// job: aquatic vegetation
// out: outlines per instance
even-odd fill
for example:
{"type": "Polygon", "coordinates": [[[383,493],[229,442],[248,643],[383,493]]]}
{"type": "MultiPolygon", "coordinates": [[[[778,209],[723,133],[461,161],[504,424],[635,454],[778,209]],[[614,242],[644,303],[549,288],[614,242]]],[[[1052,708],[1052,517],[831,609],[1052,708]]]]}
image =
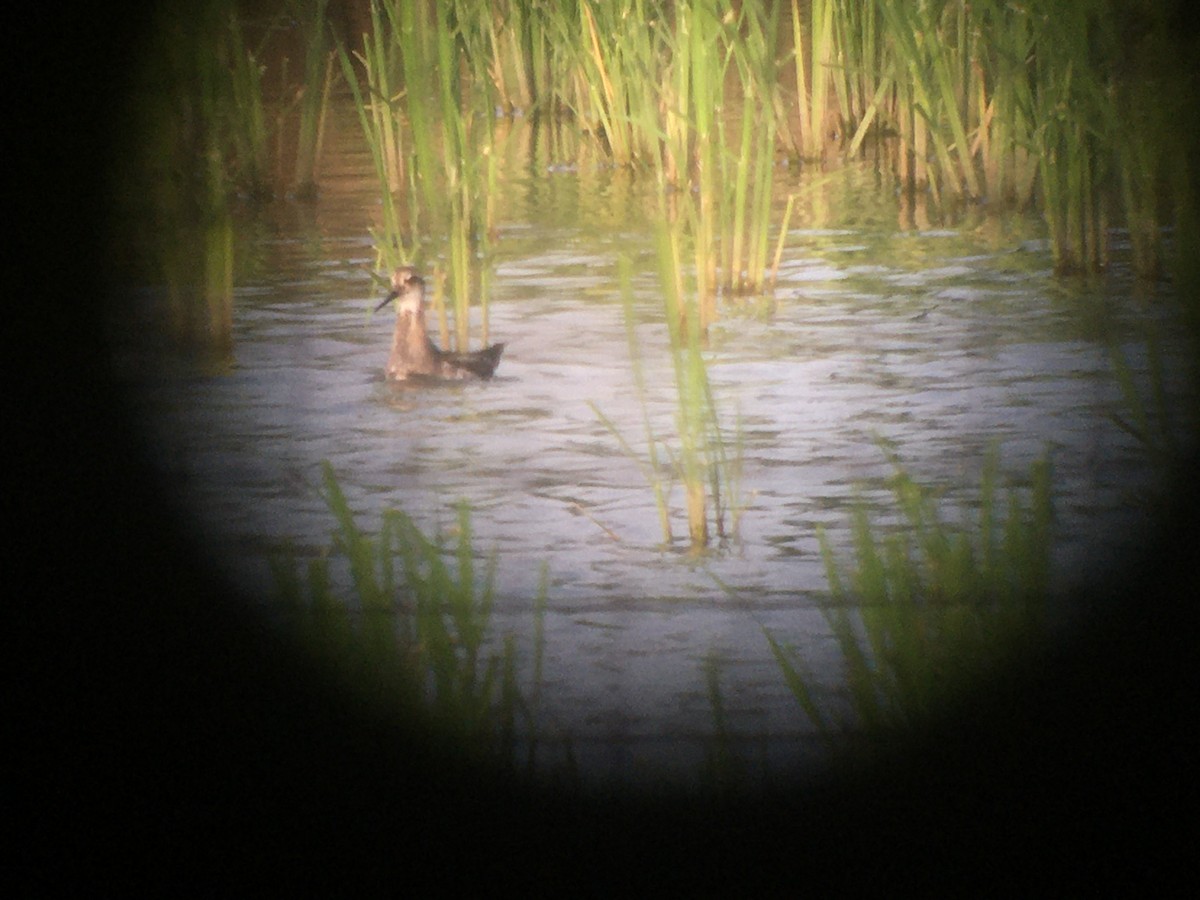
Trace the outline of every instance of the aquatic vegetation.
{"type": "Polygon", "coordinates": [[[872,128],[886,143],[895,134],[892,168],[908,192],[927,192],[936,204],[985,200],[997,206],[1038,204],[1049,226],[1057,270],[1063,273],[1097,271],[1108,263],[1107,231],[1120,219],[1131,229],[1137,273],[1154,278],[1159,266],[1163,188],[1173,166],[1186,165],[1172,148],[1178,138],[1169,123],[1178,120],[1190,77],[1169,71],[1170,24],[1162,12],[1131,13],[1107,0],[1067,4],[1053,0],[1019,4],[997,2],[909,4],[793,0],[792,33],[799,131],[792,143],[806,159],[828,161],[837,147],[854,156],[872,128]]]}
{"type": "Polygon", "coordinates": [[[637,462],[653,492],[664,542],[669,543],[673,540],[668,501],[670,486],[662,476],[663,466],[658,453],[659,439],[653,431],[646,402],[646,388],[640,347],[637,337],[633,305],[631,260],[623,254],[619,260],[622,303],[625,326],[630,355],[631,367],[640,408],[647,455],[647,460],[643,461],[624,437],[618,427],[593,403],[589,401],[589,405],[605,427],[613,434],[625,453],[637,462]]]}
{"type": "MultiPolygon", "coordinates": [[[[326,22],[327,0],[295,0],[291,5],[292,16],[303,32],[305,51],[301,83],[295,88],[293,104],[298,108],[294,160],[291,189],[298,198],[314,199],[318,189],[319,162],[323,144],[330,94],[334,81],[336,51],[330,49],[329,31],[326,22]]],[[[283,158],[283,120],[287,114],[281,113],[279,127],[279,159],[283,158]]]]}
{"type": "Polygon", "coordinates": [[[179,349],[225,362],[231,357],[235,252],[241,220],[284,192],[287,185],[284,158],[295,160],[290,186],[298,195],[313,196],[332,75],[326,48],[325,0],[289,5],[311,49],[299,84],[289,84],[284,66],[279,95],[270,94],[267,62],[279,15],[266,24],[249,22],[233,0],[187,8],[171,4],[158,12],[157,27],[148,39],[129,113],[137,139],[116,173],[115,197],[136,230],[144,276],[162,285],[164,327],[179,349]]]}
{"type": "Polygon", "coordinates": [[[715,320],[718,288],[730,293],[759,292],[766,287],[775,149],[778,83],[775,57],[778,5],[734,4],[720,0],[697,0],[682,4],[631,3],[607,7],[606,19],[599,24],[587,4],[580,5],[589,40],[581,62],[589,89],[587,106],[575,110],[584,121],[591,121],[615,164],[649,168],[656,176],[664,196],[657,215],[690,238],[703,326],[715,320]],[[601,42],[596,33],[612,34],[613,40],[601,42]]]}
{"type": "Polygon", "coordinates": [[[146,58],[145,76],[151,83],[143,94],[146,129],[166,144],[175,177],[189,200],[210,208],[235,198],[263,203],[283,193],[285,186],[304,196],[313,194],[333,73],[327,34],[326,0],[294,0],[268,22],[250,25],[234,0],[223,0],[190,10],[165,11],[146,58]],[[268,91],[268,60],[273,58],[271,42],[285,14],[301,34],[307,52],[298,82],[290,82],[285,58],[279,64],[276,93],[268,91]],[[284,170],[284,158],[294,161],[290,179],[284,170]],[[252,42],[249,33],[260,35],[252,42]]]}
{"type": "MultiPolygon", "coordinates": [[[[778,22],[778,4],[765,8],[745,3],[723,36],[737,76],[741,105],[740,129],[735,140],[726,136],[726,117],[716,117],[718,184],[724,187],[716,196],[722,289],[732,293],[760,293],[766,288],[775,158],[778,80],[775,58],[778,22]]],[[[697,96],[697,119],[700,105],[716,110],[731,104],[733,98],[721,96],[721,84],[713,73],[707,80],[715,84],[706,96],[697,96]],[[715,98],[716,105],[707,106],[715,98]]],[[[702,298],[710,290],[709,278],[699,279],[702,298]]],[[[703,208],[705,191],[714,189],[700,180],[700,201],[703,208]]],[[[780,234],[786,233],[790,208],[780,226],[780,234]]],[[[705,234],[699,233],[696,246],[701,246],[705,234]]],[[[730,21],[732,7],[720,21],[730,21]]],[[[693,55],[703,56],[703,48],[695,48],[693,55]]]]}
{"type": "Polygon", "coordinates": [[[766,628],[764,633],[795,700],[831,743],[864,729],[869,740],[917,725],[943,702],[1016,652],[1036,645],[1044,633],[1052,523],[1051,466],[1047,457],[1031,466],[1027,501],[1015,486],[1008,489],[1002,502],[998,481],[998,453],[994,448],[985,461],[978,496],[978,520],[955,526],[941,520],[934,491],[915,483],[894,453],[885,451],[895,471],[890,485],[902,522],[892,529],[872,525],[864,504],[854,510],[851,527],[856,563],[851,569],[840,566],[823,528],[818,533],[831,596],[822,610],[844,658],[853,719],[833,716],[823,708],[805,664],[766,628]]]}
{"type": "Polygon", "coordinates": [[[741,458],[731,460],[726,451],[726,443],[703,352],[703,336],[698,298],[695,293],[682,293],[680,273],[682,269],[676,232],[661,222],[658,228],[658,260],[677,396],[676,416],[679,450],[676,463],[684,486],[689,533],[693,550],[707,546],[709,539],[708,523],[711,504],[712,518],[720,538],[726,538],[725,523],[727,508],[724,488],[737,484],[741,458]]]}
{"type": "MultiPolygon", "coordinates": [[[[279,13],[264,26],[227,0],[164,19],[151,52],[155,99],[147,104],[140,177],[154,184],[155,235],[178,234],[196,222],[222,222],[233,198],[261,202],[288,189],[297,196],[314,196],[327,107],[335,76],[343,77],[355,99],[381,187],[381,221],[374,237],[380,270],[420,258],[435,277],[434,301],[444,345],[469,350],[469,308],[478,301],[486,345],[498,159],[495,117],[518,112],[552,118],[617,165],[655,173],[669,201],[655,213],[671,223],[695,273],[702,327],[717,318],[717,296],[770,290],[794,207],[777,220],[772,198],[780,149],[825,165],[873,152],[895,174],[906,204],[1036,206],[1045,217],[1058,272],[1092,272],[1108,265],[1111,228],[1128,228],[1135,272],[1150,280],[1164,273],[1164,225],[1183,226],[1191,213],[1195,163],[1174,123],[1186,120],[1195,75],[1173,64],[1180,45],[1167,9],[1127,9],[1113,0],[896,4],[816,0],[740,4],[725,0],[622,0],[618,3],[455,0],[451,3],[374,0],[359,49],[331,52],[327,0],[279,0],[279,13]],[[305,51],[297,85],[267,69],[271,37],[283,24],[300,30],[305,51]],[[452,331],[443,296],[454,306],[452,331]]],[[[184,254],[157,250],[179,331],[208,334],[225,347],[232,294],[207,275],[228,268],[218,259],[188,274],[184,254]]],[[[196,242],[215,251],[225,244],[211,235],[196,242]]]]}
{"type": "Polygon", "coordinates": [[[345,82],[350,88],[380,189],[380,228],[371,230],[375,245],[377,268],[390,269],[409,261],[414,249],[405,245],[405,237],[410,234],[417,212],[410,201],[405,218],[395,193],[404,185],[408,173],[402,113],[397,98],[402,91],[396,83],[399,78],[398,45],[392,36],[398,25],[392,17],[394,8],[372,3],[370,8],[372,33],[363,35],[363,49],[352,53],[362,66],[365,84],[361,85],[345,47],[340,44],[337,49],[345,82]]]}
{"type": "Polygon", "coordinates": [[[434,306],[445,347],[468,351],[471,298],[480,296],[482,342],[487,343],[489,278],[487,260],[494,210],[492,199],[496,175],[494,116],[489,92],[461,75],[481,53],[468,4],[371,3],[372,33],[363,35],[363,49],[352,54],[363,69],[365,85],[360,86],[349,54],[344,47],[339,50],[343,72],[351,90],[380,185],[383,224],[374,233],[378,268],[389,268],[428,253],[418,240],[418,234],[440,234],[445,243],[439,255],[445,266],[435,264],[434,306]],[[453,301],[455,328],[451,337],[442,288],[448,279],[453,301]]]}
{"type": "Polygon", "coordinates": [[[588,404],[630,457],[638,462],[654,494],[665,543],[673,541],[668,498],[672,484],[663,475],[664,467],[660,447],[683,486],[691,550],[700,552],[710,544],[710,520],[720,541],[735,536],[740,515],[741,460],[740,428],[732,441],[723,427],[708,376],[695,294],[681,294],[679,248],[668,228],[660,225],[658,242],[661,286],[672,361],[676,399],[675,442],[669,443],[653,431],[646,404],[646,386],[635,327],[631,283],[631,265],[627,257],[621,257],[620,270],[624,314],[635,386],[641,409],[648,460],[642,460],[614,422],[593,403],[588,404]]]}
{"type": "Polygon", "coordinates": [[[229,11],[215,4],[195,23],[184,23],[179,16],[166,16],[147,53],[139,102],[134,110],[143,138],[120,177],[126,179],[119,193],[122,203],[146,205],[130,212],[140,226],[144,260],[150,264],[149,276],[164,286],[166,329],[178,347],[226,360],[232,349],[233,257],[234,239],[233,201],[238,193],[260,197],[266,190],[269,157],[262,97],[261,71],[245,44],[242,28],[229,11]]]}
{"type": "Polygon", "coordinates": [[[660,49],[665,25],[662,7],[651,0],[621,0],[615,3],[595,4],[583,2],[577,4],[578,14],[569,31],[574,49],[574,99],[569,102],[576,119],[602,142],[615,165],[622,166],[648,162],[657,155],[657,137],[653,111],[658,108],[661,67],[660,49]]]}
{"type": "MultiPolygon", "coordinates": [[[[1109,338],[1108,353],[1113,377],[1120,392],[1120,407],[1108,416],[1116,425],[1135,439],[1154,468],[1163,476],[1176,475],[1188,469],[1188,454],[1193,449],[1190,441],[1186,440],[1188,415],[1195,416],[1196,410],[1181,410],[1174,407],[1167,395],[1168,375],[1162,348],[1162,335],[1150,327],[1140,343],[1144,347],[1147,364],[1146,379],[1139,378],[1127,352],[1115,338],[1109,338]]],[[[1163,499],[1159,497],[1142,497],[1150,506],[1163,499]]],[[[1190,384],[1197,383],[1194,365],[1190,384]]]]}
{"type": "Polygon", "coordinates": [[[326,658],[362,692],[383,697],[401,711],[417,711],[462,747],[498,764],[515,764],[519,746],[528,747],[528,766],[532,766],[539,742],[536,714],[541,678],[548,577],[543,565],[539,591],[532,604],[535,621],[533,685],[528,698],[517,685],[515,641],[509,635],[497,650],[492,625],[496,560],[493,554],[481,579],[477,574],[470,508],[464,501],[457,504],[456,546],[448,549],[439,533],[431,538],[400,510],[385,511],[378,536],[371,537],[359,528],[329,462],[322,465],[322,495],[337,523],[334,550],[346,558],[355,600],[342,600],[335,591],[326,555],[310,560],[305,581],[296,572],[294,560],[280,556],[272,560],[272,573],[285,608],[291,610],[301,631],[319,656],[326,658]]]}
{"type": "Polygon", "coordinates": [[[839,129],[830,120],[837,117],[837,110],[829,108],[830,90],[828,79],[837,71],[831,64],[835,56],[833,24],[834,3],[817,1],[809,4],[808,28],[804,26],[805,19],[800,0],[792,0],[791,13],[794,70],[797,96],[796,100],[799,135],[793,138],[793,143],[803,157],[810,160],[823,160],[828,152],[828,146],[839,129]]]}
{"type": "Polygon", "coordinates": [[[614,165],[653,173],[661,188],[655,218],[669,224],[680,283],[692,268],[702,332],[718,317],[718,297],[771,290],[795,206],[790,200],[780,220],[773,201],[777,153],[784,142],[805,159],[833,165],[837,157],[872,152],[893,170],[908,206],[987,202],[992,208],[1037,205],[1046,219],[1059,272],[1095,271],[1107,265],[1110,226],[1122,220],[1130,229],[1137,272],[1151,278],[1161,270],[1161,223],[1168,210],[1179,220],[1188,191],[1166,191],[1167,180],[1187,180],[1188,161],[1171,142],[1169,123],[1182,94],[1153,88],[1173,76],[1157,61],[1168,57],[1165,19],[1148,14],[1138,20],[1139,40],[1131,49],[1116,39],[1117,12],[1107,0],[1078,5],[1067,15],[1054,0],[1017,5],[996,2],[904,5],[823,0],[738,4],[725,0],[623,0],[617,3],[542,4],[526,0],[397,3],[375,0],[360,52],[339,51],[380,182],[382,224],[374,236],[380,269],[417,259],[433,274],[433,301],[444,346],[468,350],[470,309],[478,297],[483,345],[487,343],[492,247],[496,222],[497,116],[522,110],[569,124],[614,165]],[[794,108],[781,85],[795,80],[794,108]]]}

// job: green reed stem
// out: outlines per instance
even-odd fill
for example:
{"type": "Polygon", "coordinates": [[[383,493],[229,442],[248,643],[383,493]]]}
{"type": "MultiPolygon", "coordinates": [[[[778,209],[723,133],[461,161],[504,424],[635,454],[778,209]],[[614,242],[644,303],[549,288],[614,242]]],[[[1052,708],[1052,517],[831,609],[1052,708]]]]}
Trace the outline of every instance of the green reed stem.
{"type": "Polygon", "coordinates": [[[653,430],[646,401],[646,388],[639,344],[636,333],[636,319],[633,304],[632,277],[632,263],[627,255],[622,254],[619,259],[619,272],[624,318],[634,380],[640,406],[649,464],[644,470],[652,489],[664,542],[669,543],[673,540],[667,498],[667,490],[661,475],[662,466],[657,449],[658,440],[653,430]]]}
{"type": "Polygon", "coordinates": [[[310,0],[304,3],[296,3],[293,9],[301,25],[305,47],[304,73],[300,99],[300,110],[295,168],[293,175],[293,190],[300,196],[315,196],[318,161],[323,137],[323,129],[333,74],[334,53],[329,52],[327,25],[325,18],[328,0],[310,0]]]}
{"type": "Polygon", "coordinates": [[[363,36],[363,50],[353,54],[365,70],[365,94],[346,49],[339,45],[337,51],[344,79],[351,91],[358,116],[371,156],[379,187],[381,224],[379,230],[374,232],[378,268],[391,268],[410,259],[414,248],[405,245],[405,237],[415,230],[417,209],[411,198],[407,206],[408,218],[398,202],[396,192],[404,183],[406,169],[402,119],[396,101],[399,92],[394,84],[397,64],[394,39],[400,24],[392,18],[391,8],[372,2],[371,9],[372,32],[363,36]]]}
{"type": "Polygon", "coordinates": [[[233,347],[233,276],[234,230],[232,220],[227,214],[217,218],[206,226],[204,245],[204,296],[208,314],[208,338],[212,347],[221,355],[231,358],[233,347]]]}
{"type": "MultiPolygon", "coordinates": [[[[999,453],[994,447],[985,459],[979,493],[977,522],[954,527],[942,521],[934,491],[916,484],[892,452],[884,450],[895,470],[891,485],[901,524],[884,532],[874,526],[861,502],[852,512],[851,533],[856,563],[846,571],[838,563],[824,528],[816,529],[830,589],[830,603],[823,609],[846,663],[847,685],[856,721],[839,721],[837,732],[865,726],[869,735],[884,739],[892,730],[913,727],[932,713],[940,701],[1001,661],[1017,647],[1026,648],[1044,635],[1043,607],[1047,599],[1052,519],[1051,469],[1048,457],[1031,466],[1025,501],[1015,488],[1009,488],[1002,516],[997,486],[999,453]]],[[[832,721],[816,703],[809,673],[769,632],[766,636],[792,693],[811,720],[830,739],[837,737],[832,721]]]]}
{"type": "Polygon", "coordinates": [[[627,255],[623,254],[619,258],[619,273],[624,318],[632,371],[641,414],[647,459],[643,460],[624,437],[615,423],[610,419],[593,403],[589,401],[589,405],[600,421],[616,439],[624,452],[637,463],[652,490],[664,542],[670,544],[673,539],[668,501],[669,485],[664,483],[662,474],[664,467],[658,453],[659,438],[655,435],[650,419],[646,398],[646,387],[640,346],[636,332],[636,316],[633,304],[632,277],[632,263],[627,255]]]}
{"type": "Polygon", "coordinates": [[[263,92],[263,68],[259,63],[255,54],[246,47],[238,17],[230,11],[227,15],[228,41],[218,40],[215,55],[212,47],[204,47],[200,52],[209,54],[209,59],[201,64],[210,74],[214,105],[210,110],[210,123],[218,135],[219,151],[226,173],[236,169],[238,185],[251,196],[263,199],[271,196],[269,136],[263,92]]]}
{"type": "Polygon", "coordinates": [[[537,738],[536,701],[540,688],[548,575],[544,565],[535,602],[533,704],[528,703],[517,685],[515,642],[510,634],[495,651],[492,619],[496,557],[493,553],[481,578],[477,571],[470,509],[464,501],[456,505],[456,546],[448,549],[440,536],[428,537],[404,512],[385,511],[379,536],[373,538],[360,529],[329,463],[322,463],[322,494],[336,523],[335,546],[347,559],[356,605],[337,599],[325,557],[310,563],[306,591],[291,562],[278,556],[270,562],[280,596],[299,614],[298,621],[313,644],[379,696],[379,683],[399,701],[417,705],[470,753],[506,765],[514,764],[518,716],[523,716],[530,739],[530,769],[537,738]]]}
{"type": "Polygon", "coordinates": [[[684,487],[689,533],[693,549],[704,548],[708,542],[706,486],[708,479],[708,441],[707,373],[701,350],[701,335],[698,308],[694,298],[685,299],[680,278],[682,270],[678,231],[662,219],[656,228],[660,275],[677,395],[677,431],[680,444],[679,467],[684,487]]]}
{"type": "Polygon", "coordinates": [[[836,0],[813,0],[809,5],[810,14],[807,29],[805,29],[800,0],[792,0],[792,34],[795,51],[795,69],[801,133],[801,152],[806,159],[819,160],[826,156],[829,125],[828,101],[831,87],[830,81],[836,54],[835,39],[836,0]],[[810,51],[805,53],[806,34],[810,51]]]}

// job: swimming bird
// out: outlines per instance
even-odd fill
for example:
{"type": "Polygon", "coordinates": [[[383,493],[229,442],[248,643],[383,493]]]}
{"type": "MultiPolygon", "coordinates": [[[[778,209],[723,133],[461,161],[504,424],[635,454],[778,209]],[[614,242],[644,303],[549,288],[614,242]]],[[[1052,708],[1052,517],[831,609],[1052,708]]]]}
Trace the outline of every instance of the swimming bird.
{"type": "Polygon", "coordinates": [[[460,352],[444,351],[437,347],[428,336],[424,311],[425,299],[425,282],[410,265],[395,268],[391,277],[391,290],[375,311],[398,299],[397,316],[391,351],[385,371],[387,379],[401,381],[413,376],[426,376],[446,379],[491,378],[500,360],[505,344],[498,343],[474,352],[460,352]]]}

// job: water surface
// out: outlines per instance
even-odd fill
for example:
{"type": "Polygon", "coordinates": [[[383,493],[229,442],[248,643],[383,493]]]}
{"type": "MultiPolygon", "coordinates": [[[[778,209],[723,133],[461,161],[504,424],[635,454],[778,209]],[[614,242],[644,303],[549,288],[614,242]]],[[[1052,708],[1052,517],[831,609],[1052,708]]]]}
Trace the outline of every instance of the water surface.
{"type": "MultiPolygon", "coordinates": [[[[1089,285],[1055,279],[1039,223],[1020,218],[923,230],[899,227],[894,201],[860,171],[817,177],[782,169],[780,195],[803,189],[773,299],[725,304],[707,351],[717,399],[731,433],[739,421],[743,455],[738,535],[714,552],[697,558],[680,543],[664,548],[652,496],[637,462],[624,453],[588,404],[599,407],[640,451],[645,447],[620,298],[617,258],[630,255],[651,420],[659,435],[673,431],[674,394],[645,201],[649,185],[600,165],[560,160],[544,150],[513,154],[495,246],[489,333],[509,346],[491,382],[416,388],[384,381],[391,315],[371,315],[380,293],[364,273],[375,261],[369,229],[377,204],[364,157],[348,136],[328,162],[317,207],[282,200],[240,229],[234,367],[218,374],[140,366],[132,374],[159,466],[220,567],[269,607],[268,552],[286,542],[302,556],[328,548],[335,525],[316,490],[321,460],[330,460],[362,528],[377,529],[382,510],[401,507],[429,533],[453,525],[456,500],[470,501],[478,550],[497,553],[496,633],[515,633],[527,664],[540,566],[550,567],[541,715],[548,730],[570,736],[587,777],[695,777],[714,727],[702,664],[716,654],[728,719],[748,754],[776,773],[819,758],[811,727],[789,694],[762,635],[763,626],[799,649],[827,691],[839,684],[840,658],[819,610],[827,589],[814,529],[823,524],[847,560],[848,515],[857,498],[873,504],[888,522],[890,466],[876,441],[891,442],[916,480],[943,488],[948,520],[970,505],[989,446],[999,441],[1004,475],[1022,483],[1032,462],[1050,451],[1055,472],[1055,586],[1070,587],[1135,545],[1149,523],[1144,498],[1158,478],[1142,447],[1111,419],[1123,411],[1109,356],[1116,346],[1147,387],[1148,334],[1167,357],[1173,406],[1189,395],[1168,299],[1139,297],[1121,268],[1089,285]]],[[[680,487],[671,496],[676,534],[686,534],[680,487]]]]}

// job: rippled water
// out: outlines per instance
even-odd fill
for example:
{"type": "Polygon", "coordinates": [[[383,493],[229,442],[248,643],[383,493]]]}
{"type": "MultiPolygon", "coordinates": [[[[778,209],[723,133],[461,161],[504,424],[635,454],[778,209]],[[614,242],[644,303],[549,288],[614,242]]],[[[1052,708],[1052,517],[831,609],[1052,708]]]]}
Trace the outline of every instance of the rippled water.
{"type": "MultiPolygon", "coordinates": [[[[391,316],[369,314],[380,294],[363,274],[374,258],[367,230],[374,204],[361,157],[346,151],[326,174],[325,196],[315,211],[281,202],[267,224],[241,234],[249,258],[236,298],[236,367],[227,374],[135,377],[161,467],[222,568],[256,592],[268,593],[266,552],[286,539],[303,554],[327,547],[335,525],[316,491],[320,460],[330,460],[362,527],[375,529],[382,509],[401,507],[428,531],[453,524],[455,500],[469,500],[478,549],[498,553],[496,631],[518,635],[527,661],[539,567],[549,564],[543,696],[545,724],[571,736],[585,775],[690,774],[702,759],[714,724],[701,666],[715,652],[730,726],[775,770],[816,753],[811,731],[770,656],[762,625],[798,647],[827,688],[838,683],[840,659],[818,609],[826,583],[814,531],[822,523],[844,550],[851,506],[858,496],[886,510],[888,464],[874,438],[891,440],[914,478],[946,488],[947,517],[969,500],[990,443],[1000,441],[1003,471],[1018,480],[1049,447],[1055,464],[1056,583],[1067,586],[1135,542],[1146,520],[1137,492],[1155,483],[1143,450],[1109,418],[1121,409],[1105,340],[1115,339],[1145,381],[1148,328],[1157,332],[1171,371],[1179,369],[1166,302],[1139,300],[1119,272],[1088,288],[1052,278],[1049,253],[1029,222],[1010,223],[1009,230],[899,230],[887,216],[889,200],[849,171],[834,184],[849,211],[793,222],[773,303],[727,306],[709,341],[710,374],[730,430],[740,416],[744,455],[740,539],[703,558],[663,547],[652,495],[635,461],[625,455],[588,404],[595,403],[640,449],[642,432],[617,281],[617,255],[630,253],[651,416],[658,433],[671,433],[674,398],[649,230],[623,175],[596,169],[558,170],[536,162],[514,178],[497,241],[490,336],[509,345],[492,382],[416,388],[384,382],[391,316]],[[713,576],[737,589],[731,598],[713,576]]],[[[672,495],[677,533],[686,533],[679,486],[672,495]]]]}

